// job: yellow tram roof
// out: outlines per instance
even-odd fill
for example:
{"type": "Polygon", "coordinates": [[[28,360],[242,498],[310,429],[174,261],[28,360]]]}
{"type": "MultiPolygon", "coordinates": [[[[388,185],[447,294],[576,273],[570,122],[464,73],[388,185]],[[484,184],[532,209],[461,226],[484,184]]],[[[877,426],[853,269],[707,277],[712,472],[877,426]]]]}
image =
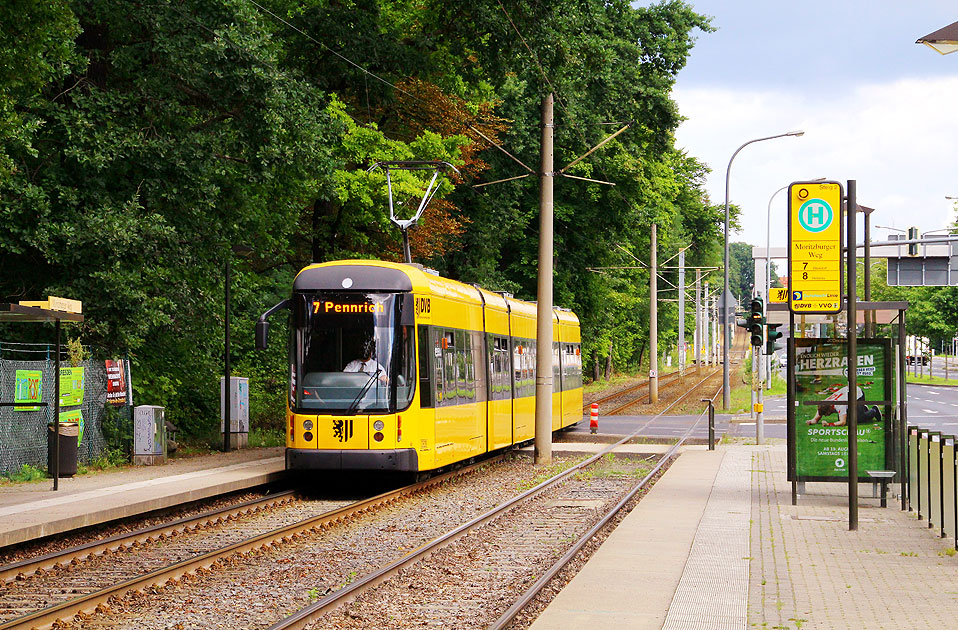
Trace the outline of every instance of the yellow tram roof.
{"type": "MultiPolygon", "coordinates": [[[[487,306],[497,310],[505,310],[507,302],[513,314],[535,318],[537,311],[536,303],[521,300],[427,272],[420,265],[376,260],[356,260],[333,261],[309,265],[299,272],[294,281],[294,290],[334,290],[409,291],[419,294],[434,295],[476,304],[480,303],[480,293],[487,306]],[[403,274],[379,274],[376,269],[397,271],[403,274]],[[340,267],[341,273],[322,273],[322,271],[330,271],[340,267]],[[379,278],[383,279],[383,284],[375,284],[379,278]]],[[[554,311],[554,320],[561,325],[577,325],[579,320],[571,310],[558,308],[554,311]]]]}

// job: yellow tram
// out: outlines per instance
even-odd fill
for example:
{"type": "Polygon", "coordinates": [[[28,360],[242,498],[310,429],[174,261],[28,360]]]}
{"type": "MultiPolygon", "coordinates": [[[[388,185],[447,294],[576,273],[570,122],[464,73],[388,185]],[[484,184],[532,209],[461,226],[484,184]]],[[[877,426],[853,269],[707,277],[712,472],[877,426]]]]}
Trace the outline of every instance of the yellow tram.
{"type": "MultiPolygon", "coordinates": [[[[286,469],[427,471],[535,438],[536,305],[435,275],[415,265],[373,261],[339,261],[308,266],[296,276],[291,297],[261,316],[257,325],[257,347],[265,349],[269,315],[287,307],[290,312],[290,380],[287,415],[286,469]]],[[[582,419],[582,380],[579,321],[571,311],[556,308],[553,315],[553,431],[569,426],[582,419]]]]}

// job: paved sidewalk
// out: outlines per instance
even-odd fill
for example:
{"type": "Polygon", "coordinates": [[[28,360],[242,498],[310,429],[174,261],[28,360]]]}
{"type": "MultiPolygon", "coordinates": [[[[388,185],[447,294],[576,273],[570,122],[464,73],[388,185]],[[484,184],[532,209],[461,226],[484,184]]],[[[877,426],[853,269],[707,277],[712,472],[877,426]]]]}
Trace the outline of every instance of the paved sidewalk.
{"type": "Polygon", "coordinates": [[[958,557],[946,553],[955,540],[939,538],[911,513],[900,511],[900,502],[889,499],[888,508],[881,508],[878,499],[871,499],[871,484],[859,484],[859,530],[848,532],[846,483],[808,483],[796,506],[791,506],[791,485],[785,481],[786,446],[747,447],[752,450],[752,511],[749,601],[749,628],[800,628],[804,630],[846,629],[865,630],[916,628],[953,628],[958,626],[958,557]]]}
{"type": "Polygon", "coordinates": [[[164,465],[128,467],[100,473],[60,479],[59,491],[52,491],[52,479],[28,484],[11,484],[0,488],[0,547],[70,530],[177,505],[282,479],[286,473],[282,447],[251,449],[173,460],[164,465]]]}
{"type": "Polygon", "coordinates": [[[762,446],[733,444],[722,446],[715,452],[686,450],[534,623],[534,629],[593,627],[649,630],[736,629],[869,630],[958,627],[958,556],[947,555],[955,540],[942,539],[892,498],[883,509],[868,483],[859,485],[859,530],[848,532],[846,483],[808,483],[796,506],[791,505],[791,486],[786,480],[786,449],[783,440],[762,446]]]}

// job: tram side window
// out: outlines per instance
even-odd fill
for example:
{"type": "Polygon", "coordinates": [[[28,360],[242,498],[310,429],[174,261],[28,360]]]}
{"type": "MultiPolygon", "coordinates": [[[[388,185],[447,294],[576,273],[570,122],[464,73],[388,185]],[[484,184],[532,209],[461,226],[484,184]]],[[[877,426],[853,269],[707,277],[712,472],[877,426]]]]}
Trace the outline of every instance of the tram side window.
{"type": "Polygon", "coordinates": [[[415,393],[416,365],[416,352],[414,334],[414,328],[410,326],[400,326],[399,331],[399,352],[397,357],[398,369],[396,381],[397,397],[397,410],[407,409],[411,403],[415,393]]]}
{"type": "Polygon", "coordinates": [[[564,344],[564,352],[563,377],[565,384],[565,389],[574,389],[582,386],[580,344],[564,344]]]}
{"type": "Polygon", "coordinates": [[[472,355],[471,368],[473,376],[473,400],[478,402],[486,399],[486,387],[484,382],[487,374],[483,368],[482,355],[483,357],[482,332],[473,331],[468,333],[472,348],[472,355]]]}
{"type": "Polygon", "coordinates": [[[470,372],[471,360],[471,349],[466,332],[461,330],[456,330],[455,337],[457,346],[456,351],[457,385],[458,402],[461,404],[471,402],[470,389],[472,381],[470,372]]]}
{"type": "Polygon", "coordinates": [[[456,353],[456,346],[455,333],[452,331],[445,331],[443,339],[443,358],[444,388],[443,405],[455,405],[457,402],[457,375],[458,369],[456,353]]]}
{"type": "Polygon", "coordinates": [[[558,392],[563,391],[563,381],[561,369],[562,365],[562,357],[560,351],[560,346],[559,342],[553,342],[553,357],[552,361],[553,367],[553,392],[558,392]]]}
{"type": "Polygon", "coordinates": [[[517,347],[515,354],[516,360],[516,397],[535,396],[536,350],[536,342],[530,339],[516,339],[517,347]]]}
{"type": "Polygon", "coordinates": [[[496,400],[507,399],[511,397],[511,386],[509,352],[508,338],[500,337],[494,337],[493,341],[490,345],[493,353],[491,399],[496,400]]]}
{"type": "Polygon", "coordinates": [[[433,358],[432,345],[428,327],[421,324],[418,328],[418,339],[420,379],[419,378],[420,394],[420,406],[424,408],[429,408],[434,407],[433,384],[433,365],[432,356],[433,358]]]}

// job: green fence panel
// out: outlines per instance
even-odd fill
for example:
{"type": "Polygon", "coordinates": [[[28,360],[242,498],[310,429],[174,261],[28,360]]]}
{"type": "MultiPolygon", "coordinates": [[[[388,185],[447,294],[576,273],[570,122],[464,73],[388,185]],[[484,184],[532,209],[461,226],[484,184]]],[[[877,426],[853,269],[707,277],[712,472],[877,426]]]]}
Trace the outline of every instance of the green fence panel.
{"type": "Polygon", "coordinates": [[[955,446],[955,436],[950,435],[942,437],[942,483],[943,513],[942,517],[943,525],[943,535],[954,538],[956,530],[956,517],[955,513],[956,505],[956,487],[955,446]]]}
{"type": "Polygon", "coordinates": [[[918,455],[918,427],[908,427],[908,509],[918,512],[918,482],[919,478],[918,455]]]}
{"type": "Polygon", "coordinates": [[[938,431],[930,434],[929,451],[928,483],[929,493],[929,526],[940,533],[942,528],[942,451],[941,444],[942,436],[938,431]]]}
{"type": "Polygon", "coordinates": [[[929,501],[928,470],[929,465],[928,461],[929,445],[929,432],[925,429],[919,429],[918,442],[918,517],[922,519],[927,519],[929,511],[929,501]]]}

